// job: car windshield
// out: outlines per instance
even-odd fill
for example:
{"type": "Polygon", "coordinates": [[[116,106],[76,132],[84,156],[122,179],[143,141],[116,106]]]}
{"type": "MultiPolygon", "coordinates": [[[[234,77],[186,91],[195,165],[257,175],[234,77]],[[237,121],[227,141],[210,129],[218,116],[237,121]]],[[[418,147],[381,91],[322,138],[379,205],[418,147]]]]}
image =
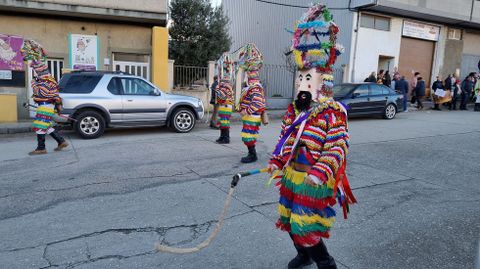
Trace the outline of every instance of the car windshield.
{"type": "Polygon", "coordinates": [[[335,85],[333,88],[334,98],[344,97],[345,96],[351,92],[356,86],[357,85],[340,84],[339,85],[335,85]]]}

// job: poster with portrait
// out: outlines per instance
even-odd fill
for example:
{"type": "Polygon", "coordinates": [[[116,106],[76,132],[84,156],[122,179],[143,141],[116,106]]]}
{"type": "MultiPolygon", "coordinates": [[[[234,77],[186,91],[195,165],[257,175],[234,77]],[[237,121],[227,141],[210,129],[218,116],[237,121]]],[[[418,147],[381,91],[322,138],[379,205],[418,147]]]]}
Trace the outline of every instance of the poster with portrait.
{"type": "Polygon", "coordinates": [[[0,34],[0,70],[23,71],[24,69],[24,63],[23,58],[21,53],[21,49],[23,45],[23,37],[12,36],[0,34]]]}
{"type": "Polygon", "coordinates": [[[98,36],[94,35],[88,35],[70,34],[69,38],[70,58],[70,68],[76,70],[83,70],[94,71],[98,69],[99,53],[99,47],[98,36]]]}

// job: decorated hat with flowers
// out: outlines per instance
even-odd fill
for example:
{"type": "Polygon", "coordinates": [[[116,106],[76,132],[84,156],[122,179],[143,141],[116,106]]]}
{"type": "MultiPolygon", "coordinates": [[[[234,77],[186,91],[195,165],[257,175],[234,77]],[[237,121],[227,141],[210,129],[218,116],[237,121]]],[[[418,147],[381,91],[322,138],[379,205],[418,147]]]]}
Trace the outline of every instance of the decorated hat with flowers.
{"type": "Polygon", "coordinates": [[[248,43],[241,48],[240,49],[238,53],[238,63],[239,67],[247,71],[257,71],[261,69],[263,65],[263,56],[256,46],[256,45],[252,43],[248,43]]]}
{"type": "Polygon", "coordinates": [[[337,35],[339,32],[339,28],[334,22],[331,13],[325,5],[317,4],[309,8],[308,10],[296,24],[293,34],[291,52],[292,52],[297,66],[299,70],[316,68],[317,72],[326,73],[331,73],[337,58],[343,52],[343,47],[337,44],[337,35]]]}
{"type": "Polygon", "coordinates": [[[231,59],[231,55],[228,53],[224,53],[217,62],[218,77],[219,81],[231,81],[233,76],[234,70],[234,63],[231,59]]]}

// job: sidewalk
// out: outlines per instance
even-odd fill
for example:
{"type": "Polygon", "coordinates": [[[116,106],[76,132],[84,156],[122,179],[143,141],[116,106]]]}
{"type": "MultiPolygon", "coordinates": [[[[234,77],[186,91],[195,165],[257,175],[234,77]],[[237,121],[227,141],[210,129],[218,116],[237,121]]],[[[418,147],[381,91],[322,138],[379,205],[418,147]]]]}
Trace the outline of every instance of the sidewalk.
{"type": "Polygon", "coordinates": [[[32,121],[30,120],[24,120],[14,123],[0,123],[0,134],[5,134],[24,133],[29,132],[31,131],[32,121]]]}

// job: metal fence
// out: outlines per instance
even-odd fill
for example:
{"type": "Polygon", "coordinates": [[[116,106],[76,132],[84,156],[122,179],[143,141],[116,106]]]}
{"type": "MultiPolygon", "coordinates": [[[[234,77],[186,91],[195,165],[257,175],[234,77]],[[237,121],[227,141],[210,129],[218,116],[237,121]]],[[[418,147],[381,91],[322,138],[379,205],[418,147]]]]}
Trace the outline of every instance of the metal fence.
{"type": "Polygon", "coordinates": [[[268,98],[292,99],[293,95],[294,87],[294,70],[287,66],[279,65],[265,64],[261,70],[260,73],[261,82],[265,89],[265,92],[268,98]]]}
{"type": "Polygon", "coordinates": [[[173,81],[174,79],[174,87],[189,87],[208,86],[208,67],[185,66],[181,65],[175,65],[174,68],[173,81]]]}

